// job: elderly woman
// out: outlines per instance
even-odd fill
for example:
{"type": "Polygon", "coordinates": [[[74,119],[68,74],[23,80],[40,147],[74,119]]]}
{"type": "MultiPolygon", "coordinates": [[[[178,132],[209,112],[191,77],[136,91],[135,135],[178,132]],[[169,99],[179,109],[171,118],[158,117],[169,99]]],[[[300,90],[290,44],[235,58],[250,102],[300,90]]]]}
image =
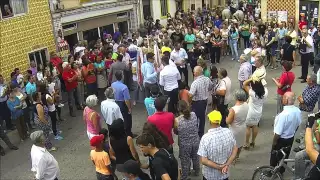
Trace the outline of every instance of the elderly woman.
{"type": "Polygon", "coordinates": [[[246,92],[249,96],[249,103],[248,101],[249,108],[248,113],[246,119],[246,143],[243,147],[248,150],[250,146],[253,147],[255,146],[255,140],[257,136],[258,132],[258,124],[262,115],[263,105],[268,96],[268,92],[267,88],[263,85],[262,80],[252,75],[252,77],[243,83],[243,87],[246,92]],[[252,133],[252,140],[250,144],[249,143],[249,139],[251,135],[252,133]]]}
{"type": "Polygon", "coordinates": [[[238,79],[240,83],[240,88],[243,88],[243,82],[248,79],[251,75],[252,71],[252,67],[250,63],[246,61],[246,57],[243,53],[243,55],[241,55],[239,60],[240,64],[240,67],[238,73],[238,79]]]}
{"type": "Polygon", "coordinates": [[[188,175],[190,171],[190,167],[191,161],[192,159],[193,169],[195,174],[198,175],[200,171],[200,162],[199,157],[197,153],[199,146],[200,141],[198,133],[198,121],[197,117],[195,113],[190,111],[190,108],[186,102],[182,100],[180,100],[178,104],[178,109],[180,113],[180,117],[179,115],[175,120],[174,127],[178,135],[179,152],[179,156],[181,161],[182,172],[182,176],[181,179],[184,180],[188,179],[188,175]]]}
{"type": "Polygon", "coordinates": [[[87,134],[89,139],[90,139],[95,136],[99,135],[100,129],[101,131],[101,118],[99,114],[92,108],[95,107],[98,103],[98,98],[95,96],[97,95],[91,95],[87,97],[86,101],[86,105],[88,105],[84,108],[83,115],[83,119],[86,125],[87,129],[87,134]]]}
{"type": "Polygon", "coordinates": [[[246,124],[245,124],[248,111],[249,107],[247,103],[246,104],[247,99],[247,95],[245,91],[241,89],[239,89],[235,91],[235,96],[236,102],[234,106],[229,109],[229,113],[226,119],[226,123],[229,124],[229,129],[233,132],[234,136],[236,139],[236,143],[238,148],[237,155],[235,160],[237,160],[238,159],[242,148],[245,143],[246,124]]]}
{"type": "Polygon", "coordinates": [[[54,157],[48,152],[45,151],[46,145],[46,136],[44,132],[42,131],[36,131],[32,133],[31,132],[30,139],[32,140],[33,144],[31,149],[31,153],[32,167],[31,171],[35,173],[35,179],[47,179],[50,177],[51,179],[58,180],[59,174],[60,176],[60,171],[58,163],[54,157]],[[48,157],[46,158],[43,157],[48,157]]]}
{"type": "Polygon", "coordinates": [[[51,123],[49,119],[48,109],[47,106],[44,105],[41,100],[41,93],[39,92],[32,94],[32,99],[33,99],[35,103],[34,116],[34,121],[40,130],[42,130],[45,138],[45,147],[50,151],[55,151],[56,149],[57,148],[53,147],[51,142],[49,138],[49,134],[51,130],[51,123]]]}
{"type": "Polygon", "coordinates": [[[277,110],[276,114],[278,114],[283,111],[282,97],[285,93],[291,91],[291,87],[293,83],[295,78],[295,75],[292,71],[291,73],[292,65],[293,65],[291,62],[287,61],[283,61],[282,63],[283,71],[280,77],[281,78],[274,79],[276,78],[272,78],[277,87],[277,110]]]}

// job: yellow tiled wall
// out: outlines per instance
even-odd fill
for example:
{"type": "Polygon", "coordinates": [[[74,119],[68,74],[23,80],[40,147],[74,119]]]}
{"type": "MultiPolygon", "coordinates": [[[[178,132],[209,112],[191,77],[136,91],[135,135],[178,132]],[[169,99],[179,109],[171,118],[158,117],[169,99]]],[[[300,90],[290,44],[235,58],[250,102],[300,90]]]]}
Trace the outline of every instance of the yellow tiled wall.
{"type": "Polygon", "coordinates": [[[25,72],[29,67],[29,60],[28,53],[34,50],[41,48],[48,48],[48,52],[55,51],[55,42],[53,32],[51,17],[48,0],[28,0],[28,12],[24,15],[19,16],[8,19],[0,20],[0,74],[4,75],[7,80],[9,76],[13,69],[17,67],[20,68],[21,72],[25,72]]]}

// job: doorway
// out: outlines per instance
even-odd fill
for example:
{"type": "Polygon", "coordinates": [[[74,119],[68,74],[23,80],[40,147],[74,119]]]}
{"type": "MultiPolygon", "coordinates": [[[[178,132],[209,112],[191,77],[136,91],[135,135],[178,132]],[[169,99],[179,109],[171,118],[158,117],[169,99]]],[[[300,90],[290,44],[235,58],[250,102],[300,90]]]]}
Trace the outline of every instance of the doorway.
{"type": "Polygon", "coordinates": [[[128,33],[128,21],[122,21],[124,22],[119,22],[118,25],[119,30],[122,34],[127,33],[128,33]]]}
{"type": "Polygon", "coordinates": [[[64,38],[68,43],[71,51],[73,52],[74,49],[76,44],[78,43],[77,33],[73,33],[75,34],[69,34],[71,35],[64,36],[64,38]]]}
{"type": "MultiPolygon", "coordinates": [[[[304,14],[306,18],[307,23],[308,21],[308,25],[309,27],[311,23],[316,24],[318,24],[318,20],[319,2],[317,1],[300,1],[299,14],[304,13],[304,14]]],[[[301,17],[302,16],[299,16],[299,21],[301,17]]]]}

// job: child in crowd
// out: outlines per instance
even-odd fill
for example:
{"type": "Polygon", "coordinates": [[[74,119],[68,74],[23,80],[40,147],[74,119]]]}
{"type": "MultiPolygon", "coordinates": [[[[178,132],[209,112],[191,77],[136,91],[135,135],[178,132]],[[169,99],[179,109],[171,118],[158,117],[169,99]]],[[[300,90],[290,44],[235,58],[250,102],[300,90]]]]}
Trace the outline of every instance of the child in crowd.
{"type": "Polygon", "coordinates": [[[96,168],[96,172],[97,178],[98,180],[103,179],[114,179],[114,175],[113,171],[111,167],[111,163],[110,158],[108,153],[104,151],[103,146],[104,140],[105,138],[103,134],[97,136],[95,136],[90,140],[90,144],[93,148],[93,150],[91,150],[90,155],[92,161],[96,168]]]}
{"type": "Polygon", "coordinates": [[[210,78],[213,84],[213,88],[214,87],[211,94],[212,94],[212,99],[211,106],[212,104],[212,109],[215,110],[217,109],[217,102],[215,97],[214,99],[215,91],[216,91],[218,87],[217,87],[219,79],[218,81],[218,70],[216,66],[211,66],[211,69],[210,78]]]}
{"type": "MultiPolygon", "coordinates": [[[[99,133],[99,135],[104,135],[103,146],[103,150],[108,153],[111,154],[109,153],[110,149],[109,136],[109,133],[107,129],[103,128],[102,128],[99,133]]],[[[111,165],[110,165],[113,172],[114,173],[115,173],[116,167],[116,161],[111,158],[110,157],[111,163],[111,165]]]]}
{"type": "Polygon", "coordinates": [[[179,98],[180,100],[184,100],[189,106],[190,103],[189,92],[187,86],[185,82],[181,82],[179,86],[179,98]]]}
{"type": "Polygon", "coordinates": [[[49,93],[53,98],[54,103],[56,107],[58,116],[58,120],[63,121],[65,120],[61,117],[61,108],[65,105],[61,103],[61,99],[60,90],[59,84],[55,81],[54,77],[49,77],[48,80],[48,91],[49,93]]]}

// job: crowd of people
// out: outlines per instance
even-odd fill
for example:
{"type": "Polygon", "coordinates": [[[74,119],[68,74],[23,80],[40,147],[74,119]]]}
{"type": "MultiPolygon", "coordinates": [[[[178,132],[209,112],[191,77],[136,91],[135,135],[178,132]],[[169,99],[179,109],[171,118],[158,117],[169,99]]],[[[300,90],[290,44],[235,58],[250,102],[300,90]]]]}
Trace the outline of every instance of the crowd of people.
{"type": "MultiPolygon", "coordinates": [[[[312,127],[316,136],[315,144],[319,146],[319,121],[313,126],[308,123],[308,114],[312,113],[320,97],[320,57],[312,55],[318,49],[313,45],[318,43],[319,33],[312,25],[309,30],[303,19],[299,23],[299,32],[294,31],[294,23],[278,23],[273,21],[263,24],[260,18],[260,3],[252,5],[241,2],[236,10],[229,2],[224,10],[203,8],[196,11],[178,11],[173,18],[169,13],[166,26],[161,25],[159,19],[154,23],[152,18],[148,18],[145,25],[138,32],[122,33],[117,29],[113,35],[104,32],[103,38],[93,42],[80,43],[73,48],[66,62],[54,52],[50,53],[50,62],[46,64],[30,63],[30,69],[25,73],[20,72],[19,68],[15,68],[8,83],[4,82],[4,77],[0,75],[0,106],[1,118],[0,135],[10,149],[18,149],[7,137],[6,132],[16,128],[22,141],[30,137],[34,144],[31,149],[32,169],[36,175],[36,179],[59,179],[59,167],[57,162],[49,152],[57,150],[50,141],[50,133],[57,140],[63,139],[57,125],[64,120],[61,111],[67,101],[70,117],[76,117],[76,110],[83,110],[83,119],[92,150],[89,155],[95,167],[98,180],[117,179],[115,170],[122,172],[127,179],[189,179],[191,175],[199,176],[201,163],[203,179],[228,179],[230,166],[238,161],[242,149],[246,150],[255,148],[264,103],[270,94],[266,80],[267,70],[264,64],[265,55],[271,58],[271,69],[275,69],[279,66],[276,60],[276,52],[280,51],[282,72],[281,76],[273,79],[277,89],[277,105],[270,165],[276,166],[279,159],[274,152],[286,146],[292,146],[297,128],[305,129],[303,123],[307,125],[305,142],[309,143],[307,135],[312,127]],[[144,101],[148,117],[140,135],[132,134],[132,110],[141,97],[144,101]],[[301,79],[308,84],[300,96],[291,92],[295,77],[292,68],[297,65],[298,52],[301,57],[301,79]],[[231,79],[226,69],[214,66],[230,55],[231,59],[240,63],[237,80],[231,79]],[[173,152],[174,134],[178,135],[179,156],[181,163],[181,171],[173,152]],[[134,142],[135,137],[137,146],[149,161],[148,165],[141,163],[134,142]],[[205,133],[206,118],[210,122],[209,132],[205,133]],[[313,73],[308,74],[309,62],[314,66],[313,73]],[[193,81],[189,81],[188,70],[192,71],[193,81]],[[150,177],[140,169],[150,169],[150,177]],[[232,87],[239,82],[239,87],[232,93],[232,87]],[[228,20],[225,10],[229,10],[231,15],[228,20]],[[293,106],[297,96],[299,107],[293,106]],[[107,124],[107,129],[102,127],[103,121],[107,124]],[[100,112],[96,107],[100,104],[100,112]]],[[[297,150],[296,159],[298,163],[308,157],[311,148],[307,146],[297,150]]],[[[300,165],[300,170],[296,172],[296,177],[304,178],[304,166],[300,165]]],[[[312,155],[311,159],[319,168],[319,161],[312,155]]],[[[1,147],[1,155],[5,155],[4,147],[1,147]]]]}

